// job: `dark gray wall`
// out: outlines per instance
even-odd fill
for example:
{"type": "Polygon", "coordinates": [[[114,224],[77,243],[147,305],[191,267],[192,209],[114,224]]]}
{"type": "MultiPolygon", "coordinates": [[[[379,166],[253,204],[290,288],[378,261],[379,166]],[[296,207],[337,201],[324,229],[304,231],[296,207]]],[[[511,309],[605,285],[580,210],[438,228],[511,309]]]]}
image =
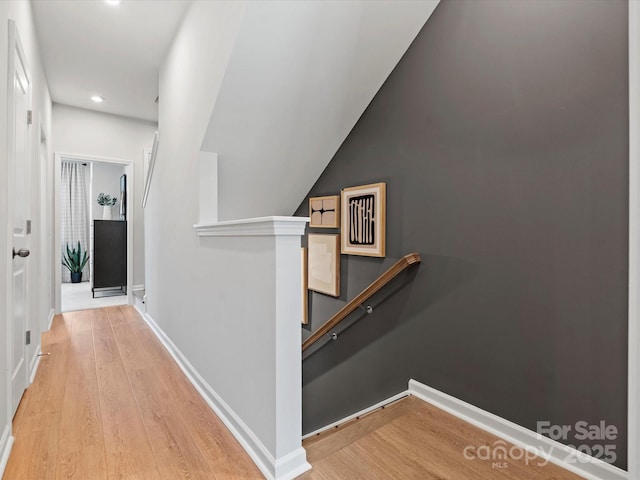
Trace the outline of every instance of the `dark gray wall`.
{"type": "MultiPolygon", "coordinates": [[[[310,196],[338,193],[341,187],[387,181],[387,259],[342,256],[342,298],[312,294],[310,330],[315,329],[399,257],[416,250],[424,261],[372,301],[376,310],[344,332],[339,338],[303,361],[304,432],[312,431],[407,388],[410,377],[533,430],[541,419],[556,424],[605,421],[619,428],[616,465],[626,468],[628,172],[628,118],[627,3],[623,0],[591,1],[443,0],[310,192],[310,196]]],[[[308,204],[305,200],[296,213],[306,216],[308,204]]]]}

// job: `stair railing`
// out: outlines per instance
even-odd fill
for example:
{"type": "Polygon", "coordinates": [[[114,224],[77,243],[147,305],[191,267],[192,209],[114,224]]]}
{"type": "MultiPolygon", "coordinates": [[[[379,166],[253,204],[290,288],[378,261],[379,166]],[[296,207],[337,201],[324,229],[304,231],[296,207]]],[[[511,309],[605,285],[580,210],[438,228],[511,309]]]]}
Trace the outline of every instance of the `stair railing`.
{"type": "MultiPolygon", "coordinates": [[[[350,301],[323,325],[306,339],[302,344],[302,350],[303,352],[314,344],[346,318],[351,313],[358,308],[362,307],[363,303],[403,271],[413,264],[420,263],[421,259],[419,253],[411,253],[403,257],[375,280],[360,293],[350,301]]],[[[371,313],[370,307],[366,307],[367,312],[371,313]]]]}

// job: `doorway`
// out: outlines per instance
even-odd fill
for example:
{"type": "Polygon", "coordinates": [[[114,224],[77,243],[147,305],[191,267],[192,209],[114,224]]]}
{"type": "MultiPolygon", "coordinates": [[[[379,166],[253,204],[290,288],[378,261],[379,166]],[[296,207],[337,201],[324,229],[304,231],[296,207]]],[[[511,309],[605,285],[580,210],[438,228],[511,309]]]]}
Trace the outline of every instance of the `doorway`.
{"type": "Polygon", "coordinates": [[[134,250],[133,246],[134,196],[134,161],[73,154],[55,153],[55,193],[56,201],[55,224],[55,252],[56,257],[55,288],[55,313],[117,305],[132,305],[134,250]],[[71,283],[71,271],[63,266],[63,262],[68,255],[67,246],[75,259],[81,262],[87,254],[87,262],[81,270],[82,275],[71,283]],[[113,273],[107,273],[109,281],[105,284],[105,264],[109,267],[116,264],[121,272],[114,280],[113,273]],[[105,238],[105,225],[111,231],[116,230],[120,232],[118,236],[105,238]],[[69,201],[79,203],[70,213],[69,201]],[[84,221],[70,222],[71,214],[84,221]],[[99,250],[97,258],[94,249],[97,245],[99,250]],[[73,190],[71,194],[67,191],[71,186],[73,190]],[[99,206],[97,197],[101,194],[99,206]],[[105,254],[112,257],[105,260],[105,254]]]}

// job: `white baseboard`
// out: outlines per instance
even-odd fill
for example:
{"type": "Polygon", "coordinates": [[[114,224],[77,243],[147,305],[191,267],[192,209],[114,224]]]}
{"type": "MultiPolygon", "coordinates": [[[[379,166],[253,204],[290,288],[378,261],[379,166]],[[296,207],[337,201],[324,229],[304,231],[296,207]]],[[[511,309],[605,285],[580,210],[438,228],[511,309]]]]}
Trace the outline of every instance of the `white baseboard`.
{"type": "Polygon", "coordinates": [[[41,351],[41,346],[39,343],[35,349],[34,355],[31,360],[29,366],[29,370],[30,374],[29,379],[29,384],[30,386],[33,382],[39,366],[41,357],[40,355],[41,351]]]}
{"type": "Polygon", "coordinates": [[[291,480],[311,468],[306,459],[306,452],[302,446],[287,455],[276,460],[252,431],[201,376],[171,340],[157,324],[149,314],[143,312],[136,306],[138,311],[193,385],[209,406],[224,423],[268,480],[291,480]]]}
{"type": "Polygon", "coordinates": [[[427,386],[414,380],[409,381],[409,392],[413,395],[471,424],[503,439],[523,449],[539,452],[545,459],[589,480],[629,480],[627,472],[596,458],[590,457],[549,438],[511,422],[463,401],[427,386]]]}
{"type": "Polygon", "coordinates": [[[375,410],[409,395],[411,394],[408,389],[373,405],[339,420],[302,436],[303,440],[322,433],[354,419],[369,413],[375,410]]]}
{"type": "Polygon", "coordinates": [[[133,305],[134,307],[139,313],[142,316],[146,315],[146,303],[141,300],[136,296],[134,294],[134,300],[133,305]]]}
{"type": "MultiPolygon", "coordinates": [[[[32,358],[29,363],[29,385],[33,384],[40,363],[41,357],[41,344],[38,344],[35,349],[34,354],[32,358]]],[[[47,322],[47,331],[51,329],[52,324],[55,314],[53,308],[49,312],[47,322]]],[[[42,335],[38,335],[39,339],[42,335]]]]}
{"type": "Polygon", "coordinates": [[[306,451],[301,445],[298,449],[276,460],[275,463],[274,474],[270,476],[269,472],[266,472],[258,465],[262,472],[269,480],[273,479],[278,480],[292,480],[312,468],[306,459],[306,451]]]}
{"type": "Polygon", "coordinates": [[[5,426],[5,427],[1,437],[0,438],[0,477],[1,479],[6,468],[14,440],[14,438],[11,434],[11,425],[9,424],[5,426]]]}
{"type": "MultiPolygon", "coordinates": [[[[138,306],[139,302],[134,301],[134,307],[142,318],[149,324],[149,322],[146,317],[147,316],[146,312],[142,311],[139,305],[138,306]]],[[[155,333],[157,337],[157,335],[154,330],[154,335],[155,333]]]]}

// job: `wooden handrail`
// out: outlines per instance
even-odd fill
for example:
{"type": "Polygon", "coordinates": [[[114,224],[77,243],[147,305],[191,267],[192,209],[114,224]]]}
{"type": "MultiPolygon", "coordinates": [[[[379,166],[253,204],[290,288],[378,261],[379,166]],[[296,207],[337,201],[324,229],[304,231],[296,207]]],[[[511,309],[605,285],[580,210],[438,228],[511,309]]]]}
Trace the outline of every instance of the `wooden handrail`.
{"type": "Polygon", "coordinates": [[[368,286],[359,294],[350,301],[342,308],[330,319],[302,343],[302,351],[306,350],[336,326],[364,302],[399,274],[411,265],[422,261],[418,253],[411,253],[403,257],[368,286]]]}

